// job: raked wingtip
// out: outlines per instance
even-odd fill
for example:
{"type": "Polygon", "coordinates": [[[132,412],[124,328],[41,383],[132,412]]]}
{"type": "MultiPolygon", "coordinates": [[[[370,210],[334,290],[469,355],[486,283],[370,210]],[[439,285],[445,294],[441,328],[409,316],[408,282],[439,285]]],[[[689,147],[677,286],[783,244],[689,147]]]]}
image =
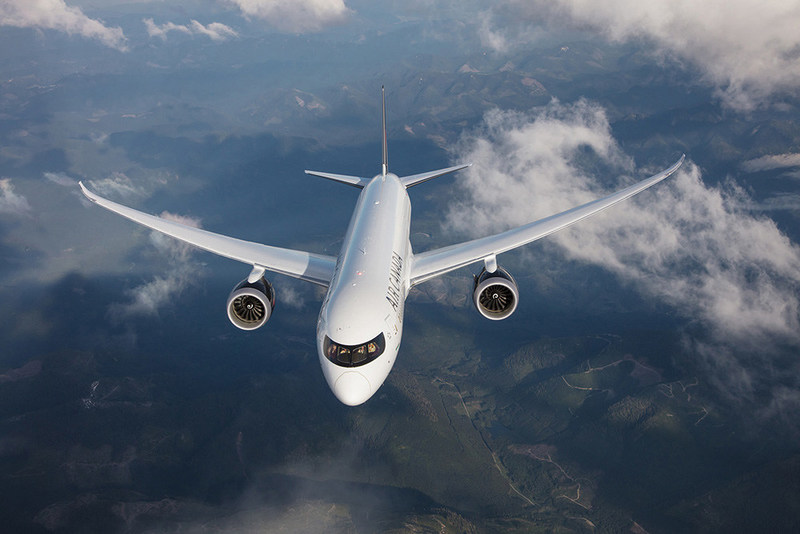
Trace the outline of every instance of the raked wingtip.
{"type": "Polygon", "coordinates": [[[84,196],[89,200],[93,202],[96,202],[96,195],[95,195],[84,185],[82,181],[79,181],[78,184],[84,196]]]}

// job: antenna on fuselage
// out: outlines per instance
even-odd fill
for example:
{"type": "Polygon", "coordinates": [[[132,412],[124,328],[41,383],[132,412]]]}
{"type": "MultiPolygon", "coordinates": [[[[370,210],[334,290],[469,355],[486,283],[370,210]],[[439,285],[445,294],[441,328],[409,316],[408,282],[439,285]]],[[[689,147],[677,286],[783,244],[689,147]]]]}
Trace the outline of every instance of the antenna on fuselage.
{"type": "Polygon", "coordinates": [[[385,92],[384,85],[381,89],[382,91],[382,175],[386,176],[388,172],[388,149],[387,144],[386,121],[385,92]]]}

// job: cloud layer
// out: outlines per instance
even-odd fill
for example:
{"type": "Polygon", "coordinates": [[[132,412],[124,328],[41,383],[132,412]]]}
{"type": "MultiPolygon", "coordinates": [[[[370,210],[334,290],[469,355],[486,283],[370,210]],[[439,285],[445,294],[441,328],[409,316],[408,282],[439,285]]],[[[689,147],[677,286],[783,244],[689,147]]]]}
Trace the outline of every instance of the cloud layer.
{"type": "Polygon", "coordinates": [[[0,214],[4,213],[16,215],[27,215],[30,211],[30,205],[25,197],[14,192],[14,188],[10,179],[4,178],[0,180],[0,214]]]}
{"type": "Polygon", "coordinates": [[[262,20],[283,31],[299,33],[316,32],[328,26],[342,22],[349,16],[350,11],[345,4],[344,0],[226,0],[226,2],[237,6],[245,16],[262,20]]]}
{"type": "Polygon", "coordinates": [[[742,169],[748,172],[755,172],[785,168],[800,167],[800,153],[788,153],[784,154],[768,155],[746,161],[742,165],[742,169]]]}
{"type": "MultiPolygon", "coordinates": [[[[146,187],[140,184],[135,184],[125,173],[119,172],[114,172],[105,178],[87,181],[91,189],[102,196],[113,198],[121,198],[123,199],[134,196],[146,196],[146,187]]],[[[65,181],[70,178],[61,176],[61,179],[66,182],[63,184],[56,180],[60,177],[51,173],[45,173],[45,176],[50,180],[62,185],[72,185],[65,181]]]]}
{"type": "Polygon", "coordinates": [[[0,26],[10,26],[26,28],[49,29],[65,32],[71,35],[79,35],[86,38],[96,40],[109,47],[122,51],[126,50],[126,38],[121,28],[117,27],[108,27],[98,20],[87,17],[79,8],[67,6],[64,0],[3,0],[0,4],[0,26]]]}
{"type": "MultiPolygon", "coordinates": [[[[197,265],[191,261],[194,248],[185,242],[179,241],[163,234],[153,231],[150,235],[151,242],[162,255],[168,259],[169,267],[164,275],[156,276],[152,280],[129,291],[130,301],[126,303],[120,303],[112,305],[111,312],[112,317],[119,320],[127,317],[139,315],[148,316],[156,315],[160,308],[172,301],[191,285],[197,275],[197,265]]],[[[189,226],[200,227],[200,219],[163,212],[160,216],[165,219],[175,221],[189,226]]]]}
{"type": "Polygon", "coordinates": [[[189,25],[180,25],[170,22],[160,25],[155,24],[152,18],[142,19],[150,37],[157,37],[166,40],[168,33],[173,32],[182,33],[188,35],[203,35],[215,41],[223,41],[232,38],[238,37],[238,33],[227,25],[216,22],[212,22],[205,26],[196,20],[192,19],[189,25]]]}
{"type": "MultiPolygon", "coordinates": [[[[718,189],[705,186],[699,169],[688,161],[677,174],[640,197],[548,238],[565,256],[603,266],[646,294],[664,300],[689,319],[704,326],[704,340],[695,342],[695,349],[717,373],[714,377],[730,394],[751,397],[781,374],[778,385],[800,392],[800,364],[794,363],[778,374],[781,348],[800,345],[800,248],[779,231],[773,221],[739,208],[748,204],[746,194],[732,183],[718,189]],[[772,373],[768,378],[758,366],[762,365],[772,373]]],[[[610,169],[608,174],[624,174],[632,171],[632,163],[613,140],[603,109],[584,100],[572,105],[552,104],[531,114],[495,111],[486,115],[483,127],[463,138],[457,160],[476,162],[459,183],[463,188],[461,200],[451,203],[447,219],[449,227],[479,236],[495,232],[567,209],[607,193],[597,189],[589,167],[610,169]],[[585,166],[588,152],[592,153],[590,166],[585,166]]],[[[618,189],[632,182],[627,179],[611,188],[618,189]]]]}
{"type": "MultiPolygon", "coordinates": [[[[748,0],[710,0],[703,2],[684,0],[655,0],[644,2],[637,0],[611,0],[600,2],[589,0],[511,0],[502,5],[501,11],[510,8],[516,21],[525,20],[543,23],[543,18],[597,31],[611,40],[621,42],[641,39],[653,44],[657,52],[689,63],[699,68],[708,82],[716,86],[724,102],[735,109],[748,110],[766,102],[776,93],[785,91],[796,92],[800,85],[800,3],[793,0],[777,0],[759,3],[748,0]]],[[[483,32],[494,36],[495,42],[508,44],[499,28],[488,32],[483,32]]]]}

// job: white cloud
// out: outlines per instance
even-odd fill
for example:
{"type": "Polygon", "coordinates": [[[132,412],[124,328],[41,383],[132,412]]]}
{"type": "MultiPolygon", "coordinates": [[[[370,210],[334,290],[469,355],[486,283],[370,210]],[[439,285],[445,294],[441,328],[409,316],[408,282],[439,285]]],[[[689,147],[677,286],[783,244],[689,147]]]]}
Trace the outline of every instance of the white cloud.
{"type": "Polygon", "coordinates": [[[800,194],[794,193],[778,193],[759,202],[753,202],[744,206],[750,209],[760,211],[800,211],[800,194]]]}
{"type": "Polygon", "coordinates": [[[143,19],[150,37],[157,37],[166,40],[168,32],[176,32],[191,35],[203,35],[215,41],[223,41],[232,38],[238,37],[238,33],[227,25],[216,22],[212,22],[205,26],[196,20],[192,19],[189,25],[180,25],[170,22],[160,25],[155,24],[152,18],[143,19]]]}
{"type": "Polygon", "coordinates": [[[785,153],[787,154],[769,155],[746,161],[742,165],[742,169],[748,172],[755,172],[783,168],[800,167],[800,153],[785,153]]]}
{"type": "Polygon", "coordinates": [[[478,35],[483,45],[497,52],[504,53],[508,52],[512,47],[510,43],[510,38],[506,31],[497,28],[492,18],[491,12],[481,12],[478,17],[479,22],[478,31],[478,35]]]}
{"type": "Polygon", "coordinates": [[[77,182],[64,173],[59,172],[61,173],[44,172],[43,176],[49,181],[61,186],[68,187],[75,187],[77,184],[77,182]]]}
{"type": "Polygon", "coordinates": [[[187,34],[191,34],[192,32],[186,25],[178,25],[170,22],[160,25],[155,24],[153,18],[147,18],[142,20],[146,27],[149,37],[158,37],[162,39],[166,39],[168,33],[172,31],[187,34]]]}
{"type": "MultiPolygon", "coordinates": [[[[504,17],[498,17],[504,20],[498,23],[492,10],[487,10],[479,13],[477,17],[478,23],[478,36],[483,46],[499,53],[507,53],[521,46],[527,46],[540,40],[546,32],[542,27],[536,25],[537,19],[527,22],[524,17],[508,19],[504,17]]],[[[499,11],[498,7],[494,8],[499,11]]]]}
{"type": "Polygon", "coordinates": [[[103,179],[95,180],[88,180],[88,184],[91,189],[102,196],[120,197],[122,198],[134,196],[145,196],[145,191],[143,186],[135,184],[126,174],[120,172],[113,172],[111,175],[103,179]]]}
{"type": "Polygon", "coordinates": [[[221,41],[233,37],[238,37],[238,33],[227,25],[217,22],[212,22],[205,26],[195,20],[191,20],[191,26],[194,32],[208,37],[215,41],[221,41]]]}
{"type": "Polygon", "coordinates": [[[308,285],[303,283],[295,283],[293,279],[283,279],[279,288],[275,289],[278,301],[282,307],[285,306],[295,311],[304,309],[306,303],[306,295],[308,292],[308,285]]]}
{"type": "MultiPolygon", "coordinates": [[[[800,345],[800,248],[780,232],[773,221],[740,208],[750,201],[741,189],[732,184],[716,188],[704,186],[699,168],[688,161],[680,171],[650,192],[548,238],[564,256],[605,267],[646,294],[664,300],[689,319],[706,327],[708,337],[696,342],[697,354],[707,359],[709,367],[725,373],[715,378],[733,395],[752,395],[762,382],[759,366],[778,367],[780,347],[800,345]]],[[[611,136],[608,122],[601,107],[582,101],[570,106],[556,102],[531,114],[495,111],[486,114],[483,128],[466,136],[459,147],[458,160],[475,162],[459,182],[462,199],[451,203],[447,217],[448,226],[477,236],[495,232],[567,209],[604,194],[593,185],[597,180],[582,166],[592,152],[592,165],[611,168],[613,173],[626,174],[633,166],[611,136]]],[[[800,376],[800,364],[791,363],[793,376],[800,376]]],[[[633,180],[627,179],[610,189],[620,188],[633,180]]],[[[543,245],[536,253],[555,249],[543,245]]]]}
{"type": "Polygon", "coordinates": [[[121,28],[117,27],[108,27],[101,21],[87,17],[80,8],[68,6],[64,0],[3,0],[0,4],[0,26],[10,26],[27,28],[50,29],[97,40],[109,47],[122,51],[127,51],[126,39],[121,28]]]}
{"type": "MultiPolygon", "coordinates": [[[[150,235],[150,240],[160,254],[167,258],[170,266],[164,275],[154,277],[152,280],[129,291],[130,302],[113,304],[110,311],[113,318],[120,319],[131,316],[142,315],[148,316],[157,315],[159,309],[173,300],[192,284],[197,274],[197,265],[191,259],[194,248],[188,244],[170,237],[158,232],[153,231],[150,235]]],[[[200,220],[195,218],[177,215],[167,212],[163,212],[160,217],[194,227],[200,227],[200,220]]]]}
{"type": "Polygon", "coordinates": [[[245,16],[260,19],[283,31],[300,33],[315,32],[323,29],[328,26],[343,22],[351,12],[343,0],[225,0],[226,3],[231,3],[238,7],[245,16]]]}
{"type": "Polygon", "coordinates": [[[4,178],[0,180],[0,213],[6,213],[16,215],[27,215],[30,211],[30,205],[25,197],[14,192],[14,187],[9,178],[4,178]]]}
{"type": "Polygon", "coordinates": [[[515,20],[525,19],[545,24],[554,20],[599,32],[611,40],[622,42],[641,39],[653,44],[658,52],[698,66],[708,82],[717,87],[718,93],[726,104],[735,109],[748,110],[767,102],[772,95],[785,91],[796,92],[800,84],[800,3],[795,0],[775,0],[768,2],[754,2],[750,0],[709,0],[702,2],[687,0],[609,0],[602,2],[590,0],[510,0],[496,8],[499,13],[510,9],[515,20]]]}

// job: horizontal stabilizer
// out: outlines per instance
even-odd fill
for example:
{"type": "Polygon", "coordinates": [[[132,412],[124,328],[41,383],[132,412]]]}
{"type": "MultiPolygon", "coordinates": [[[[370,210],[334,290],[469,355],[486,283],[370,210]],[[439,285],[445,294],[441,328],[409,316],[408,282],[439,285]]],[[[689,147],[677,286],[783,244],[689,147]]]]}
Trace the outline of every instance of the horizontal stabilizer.
{"type": "Polygon", "coordinates": [[[365,187],[371,180],[367,178],[345,175],[324,172],[305,170],[305,174],[316,176],[346,184],[359,188],[365,187]]]}
{"type": "Polygon", "coordinates": [[[406,188],[452,172],[458,171],[471,166],[473,164],[469,163],[447,168],[413,175],[400,178],[400,180],[406,188]]]}

